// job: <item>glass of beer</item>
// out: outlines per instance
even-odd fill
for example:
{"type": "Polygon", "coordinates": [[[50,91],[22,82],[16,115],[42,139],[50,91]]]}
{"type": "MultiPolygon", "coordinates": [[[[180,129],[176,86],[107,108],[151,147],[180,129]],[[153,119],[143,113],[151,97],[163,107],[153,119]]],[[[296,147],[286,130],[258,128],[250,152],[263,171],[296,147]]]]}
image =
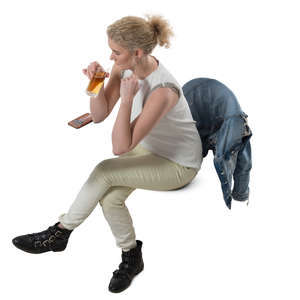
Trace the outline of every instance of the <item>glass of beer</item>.
{"type": "Polygon", "coordinates": [[[102,71],[96,72],[90,81],[88,86],[86,90],[87,95],[93,97],[97,96],[102,87],[104,83],[105,78],[108,77],[108,69],[104,71],[102,71]]]}

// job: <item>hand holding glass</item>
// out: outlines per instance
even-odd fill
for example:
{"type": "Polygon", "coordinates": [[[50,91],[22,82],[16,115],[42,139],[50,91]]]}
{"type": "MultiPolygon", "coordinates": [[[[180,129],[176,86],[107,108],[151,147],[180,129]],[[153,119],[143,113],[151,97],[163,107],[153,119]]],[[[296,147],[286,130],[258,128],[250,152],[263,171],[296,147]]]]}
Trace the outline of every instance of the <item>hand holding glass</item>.
{"type": "Polygon", "coordinates": [[[110,76],[108,74],[109,68],[105,69],[104,69],[96,62],[90,64],[88,68],[83,70],[84,74],[88,76],[90,79],[90,81],[86,90],[87,95],[93,97],[97,96],[101,89],[104,83],[105,78],[110,76]]]}

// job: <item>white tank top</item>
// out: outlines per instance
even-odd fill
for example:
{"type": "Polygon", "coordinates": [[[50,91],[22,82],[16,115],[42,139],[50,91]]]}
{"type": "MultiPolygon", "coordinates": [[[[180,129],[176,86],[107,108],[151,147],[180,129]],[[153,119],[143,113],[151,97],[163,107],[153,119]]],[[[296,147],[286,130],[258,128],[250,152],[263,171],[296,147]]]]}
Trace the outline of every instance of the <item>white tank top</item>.
{"type": "MultiPolygon", "coordinates": [[[[158,67],[143,80],[139,80],[140,88],[134,98],[131,114],[131,122],[140,114],[147,99],[151,92],[160,87],[169,87],[175,90],[179,96],[179,100],[175,106],[163,117],[141,141],[140,145],[153,153],[162,156],[183,166],[195,168],[200,170],[202,162],[202,145],[200,136],[196,127],[196,121],[193,120],[188,104],[181,87],[176,80],[162,64],[154,57],[158,63],[158,67]]],[[[124,70],[121,75],[122,79],[132,74],[132,70],[124,70]]]]}

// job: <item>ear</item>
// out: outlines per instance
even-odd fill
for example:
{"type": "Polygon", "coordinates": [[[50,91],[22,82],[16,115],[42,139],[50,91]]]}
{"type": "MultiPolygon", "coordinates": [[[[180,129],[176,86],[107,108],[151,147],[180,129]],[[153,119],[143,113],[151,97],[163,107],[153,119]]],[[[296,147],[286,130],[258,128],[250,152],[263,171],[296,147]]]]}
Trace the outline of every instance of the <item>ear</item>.
{"type": "Polygon", "coordinates": [[[141,48],[137,48],[139,49],[136,49],[134,54],[136,58],[141,59],[144,54],[143,50],[141,48]]]}

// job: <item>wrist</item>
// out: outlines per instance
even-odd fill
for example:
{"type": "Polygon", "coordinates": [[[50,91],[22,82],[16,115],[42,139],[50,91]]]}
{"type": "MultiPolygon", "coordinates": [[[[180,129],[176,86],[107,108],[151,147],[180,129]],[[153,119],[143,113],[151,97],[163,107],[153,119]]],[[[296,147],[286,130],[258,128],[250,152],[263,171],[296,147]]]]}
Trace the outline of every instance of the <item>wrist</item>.
{"type": "Polygon", "coordinates": [[[121,100],[121,104],[130,105],[132,104],[133,100],[133,98],[129,97],[122,97],[121,100]]]}
{"type": "Polygon", "coordinates": [[[104,95],[105,97],[104,91],[104,87],[102,87],[99,92],[96,96],[92,96],[91,98],[96,99],[102,99],[103,97],[104,95]]]}

